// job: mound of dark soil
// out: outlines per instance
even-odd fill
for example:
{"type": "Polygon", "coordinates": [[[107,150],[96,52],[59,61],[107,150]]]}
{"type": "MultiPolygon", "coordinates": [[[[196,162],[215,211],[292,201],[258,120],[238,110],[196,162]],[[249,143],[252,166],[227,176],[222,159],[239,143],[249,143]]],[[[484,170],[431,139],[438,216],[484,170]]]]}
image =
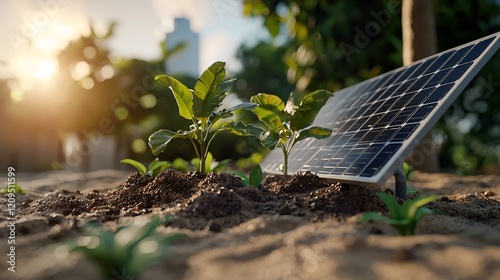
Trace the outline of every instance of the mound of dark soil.
{"type": "MultiPolygon", "coordinates": [[[[51,193],[40,199],[22,205],[21,214],[34,214],[50,218],[53,224],[64,219],[74,220],[89,219],[104,222],[126,216],[135,216],[151,213],[173,216],[166,225],[182,228],[195,229],[203,229],[208,228],[213,231],[217,231],[234,226],[261,215],[284,215],[301,216],[312,221],[318,221],[328,218],[340,219],[368,211],[385,212],[385,207],[375,194],[377,190],[360,186],[337,183],[332,184],[311,173],[296,174],[286,181],[272,178],[260,188],[242,185],[240,178],[228,173],[216,173],[202,174],[198,172],[182,172],[170,169],[162,172],[155,178],[134,173],[129,176],[126,181],[119,186],[104,193],[99,191],[83,192],[58,191],[51,193]]],[[[439,214],[462,217],[485,223],[500,215],[500,202],[488,198],[486,194],[447,196],[428,205],[439,214]]]]}
{"type": "Polygon", "coordinates": [[[134,216],[153,212],[172,215],[173,219],[169,220],[168,225],[192,229],[203,229],[207,227],[214,231],[219,231],[225,228],[234,226],[263,214],[269,214],[303,216],[316,220],[326,217],[342,218],[366,211],[385,211],[384,207],[375,195],[375,190],[353,185],[331,184],[311,173],[297,174],[287,181],[276,180],[259,188],[242,185],[239,177],[226,173],[216,173],[202,174],[198,172],[181,172],[169,169],[162,172],[155,178],[134,173],[121,185],[105,193],[94,191],[88,193],[64,191],[58,191],[50,194],[41,199],[25,204],[21,213],[30,214],[50,215],[58,214],[79,219],[90,218],[104,221],[117,219],[123,216],[134,216]]]}

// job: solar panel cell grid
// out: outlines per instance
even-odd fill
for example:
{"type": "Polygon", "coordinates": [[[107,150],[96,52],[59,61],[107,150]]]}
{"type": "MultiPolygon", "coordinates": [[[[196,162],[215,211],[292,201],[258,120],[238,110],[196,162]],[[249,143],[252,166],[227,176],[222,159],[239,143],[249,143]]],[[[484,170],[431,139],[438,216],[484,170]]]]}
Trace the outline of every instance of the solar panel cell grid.
{"type": "MultiPolygon", "coordinates": [[[[306,140],[297,144],[289,157],[289,172],[309,171],[316,172],[322,176],[339,180],[380,184],[398,168],[404,158],[422,137],[423,133],[430,130],[432,126],[466,85],[499,47],[498,34],[493,35],[422,60],[338,92],[329,101],[318,116],[315,125],[328,127],[333,130],[332,136],[323,140],[306,140]]],[[[279,173],[277,169],[282,160],[278,153],[273,152],[261,163],[267,173],[279,173]]]]}

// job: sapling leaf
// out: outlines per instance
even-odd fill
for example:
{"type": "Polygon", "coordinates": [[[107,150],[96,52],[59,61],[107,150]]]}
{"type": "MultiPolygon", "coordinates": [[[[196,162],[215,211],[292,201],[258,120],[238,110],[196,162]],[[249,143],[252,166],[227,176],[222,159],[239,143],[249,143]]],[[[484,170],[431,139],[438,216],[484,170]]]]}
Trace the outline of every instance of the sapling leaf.
{"type": "Polygon", "coordinates": [[[215,62],[202,73],[195,85],[194,91],[193,108],[193,112],[196,118],[208,118],[214,110],[218,108],[225,96],[225,93],[219,91],[219,87],[223,81],[226,75],[224,67],[226,63],[222,62],[215,62]]]}
{"type": "Polygon", "coordinates": [[[285,107],[285,103],[277,96],[268,94],[259,93],[259,94],[251,97],[250,101],[257,104],[260,105],[253,109],[253,111],[258,118],[272,131],[277,132],[283,127],[283,123],[287,121],[286,115],[284,111],[285,107]]]}
{"type": "Polygon", "coordinates": [[[146,175],[147,171],[146,167],[141,163],[132,159],[124,159],[119,162],[123,163],[128,164],[136,168],[142,175],[146,175]]]}
{"type": "Polygon", "coordinates": [[[220,84],[220,92],[222,93],[226,93],[230,91],[233,85],[236,80],[236,78],[232,78],[224,81],[220,84]]]}
{"type": "Polygon", "coordinates": [[[290,128],[295,131],[306,128],[312,124],[317,115],[321,109],[326,103],[331,96],[334,94],[325,90],[318,90],[308,94],[304,96],[299,106],[295,111],[291,118],[290,123],[290,128]]]}
{"type": "Polygon", "coordinates": [[[249,175],[249,184],[253,186],[258,187],[262,184],[263,178],[263,173],[261,168],[260,165],[256,165],[251,171],[249,175]]]}
{"type": "Polygon", "coordinates": [[[193,131],[184,131],[174,132],[166,129],[162,129],[153,133],[149,138],[149,144],[152,149],[153,154],[157,155],[163,151],[171,140],[177,138],[181,138],[194,137],[194,135],[193,131]]]}
{"type": "Polygon", "coordinates": [[[193,96],[192,91],[183,84],[176,79],[170,76],[164,75],[159,75],[155,77],[155,80],[159,80],[161,82],[166,86],[171,89],[174,96],[179,109],[179,115],[191,121],[194,117],[193,108],[193,96]]]}
{"type": "Polygon", "coordinates": [[[259,138],[263,131],[263,129],[252,124],[246,125],[244,123],[240,122],[229,122],[224,124],[223,129],[231,132],[236,135],[241,136],[253,136],[259,138]]]}
{"type": "Polygon", "coordinates": [[[270,150],[270,151],[275,149],[278,145],[280,141],[280,137],[279,134],[274,132],[269,131],[265,133],[264,133],[260,139],[261,144],[267,149],[270,150]]]}
{"type": "Polygon", "coordinates": [[[331,135],[332,131],[331,129],[318,127],[313,127],[305,129],[304,129],[300,131],[296,140],[297,142],[307,138],[312,137],[316,139],[323,139],[328,137],[331,135]]]}
{"type": "Polygon", "coordinates": [[[221,109],[223,110],[217,112],[213,112],[209,117],[209,123],[214,123],[220,120],[220,119],[227,118],[233,116],[233,112],[237,110],[250,110],[256,107],[258,105],[248,102],[244,102],[242,103],[227,109],[221,109]]]}

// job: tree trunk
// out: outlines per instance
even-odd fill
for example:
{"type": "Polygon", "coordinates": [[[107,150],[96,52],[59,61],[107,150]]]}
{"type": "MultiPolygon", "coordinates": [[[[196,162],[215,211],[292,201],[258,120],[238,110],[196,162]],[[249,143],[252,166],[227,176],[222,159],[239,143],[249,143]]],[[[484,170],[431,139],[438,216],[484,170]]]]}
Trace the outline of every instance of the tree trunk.
{"type": "MultiPolygon", "coordinates": [[[[437,40],[434,17],[433,4],[433,0],[403,0],[402,5],[402,26],[403,48],[403,62],[405,66],[418,60],[436,53],[437,49],[437,40]]],[[[426,172],[440,172],[439,160],[435,145],[432,138],[431,133],[429,133],[414,150],[409,156],[408,161],[415,169],[426,172]]]]}

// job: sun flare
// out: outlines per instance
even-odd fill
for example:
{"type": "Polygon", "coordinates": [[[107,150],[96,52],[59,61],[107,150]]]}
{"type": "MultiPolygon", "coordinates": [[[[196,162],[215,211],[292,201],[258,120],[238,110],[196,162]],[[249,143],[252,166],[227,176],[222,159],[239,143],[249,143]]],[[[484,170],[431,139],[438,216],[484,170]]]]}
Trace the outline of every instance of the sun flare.
{"type": "Polygon", "coordinates": [[[54,76],[57,71],[58,71],[58,66],[57,59],[55,58],[43,58],[38,61],[38,62],[35,70],[33,74],[34,78],[38,80],[45,80],[49,79],[54,76]]]}

